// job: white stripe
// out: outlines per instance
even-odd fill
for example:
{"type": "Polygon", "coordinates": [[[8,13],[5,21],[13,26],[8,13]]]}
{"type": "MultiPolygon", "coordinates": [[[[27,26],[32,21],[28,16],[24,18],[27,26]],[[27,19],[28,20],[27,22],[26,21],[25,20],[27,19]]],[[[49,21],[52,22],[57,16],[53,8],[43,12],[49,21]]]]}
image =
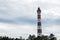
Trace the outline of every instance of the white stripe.
{"type": "Polygon", "coordinates": [[[38,22],[41,22],[41,19],[38,19],[38,22]]]}
{"type": "Polygon", "coordinates": [[[36,15],[40,15],[42,14],[38,14],[36,15]]]}
{"type": "Polygon", "coordinates": [[[42,33],[37,33],[38,36],[42,36],[42,33]]]}
{"type": "Polygon", "coordinates": [[[42,27],[38,27],[37,29],[42,29],[42,27]]]}

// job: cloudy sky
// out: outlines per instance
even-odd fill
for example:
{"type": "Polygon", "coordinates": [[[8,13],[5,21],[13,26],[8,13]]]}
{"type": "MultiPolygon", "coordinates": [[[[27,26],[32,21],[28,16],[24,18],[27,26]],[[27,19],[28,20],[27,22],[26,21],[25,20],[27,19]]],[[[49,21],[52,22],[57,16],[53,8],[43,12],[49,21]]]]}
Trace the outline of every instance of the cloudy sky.
{"type": "Polygon", "coordinates": [[[42,26],[43,34],[48,35],[51,33],[55,34],[56,37],[60,38],[60,31],[59,33],[60,27],[60,0],[0,0],[0,36],[4,36],[15,37],[23,36],[24,38],[30,34],[34,34],[37,35],[36,31],[37,29],[37,23],[36,25],[37,21],[37,14],[36,9],[37,11],[38,5],[40,7],[42,12],[41,13],[42,17],[41,21],[42,19],[42,26]]]}

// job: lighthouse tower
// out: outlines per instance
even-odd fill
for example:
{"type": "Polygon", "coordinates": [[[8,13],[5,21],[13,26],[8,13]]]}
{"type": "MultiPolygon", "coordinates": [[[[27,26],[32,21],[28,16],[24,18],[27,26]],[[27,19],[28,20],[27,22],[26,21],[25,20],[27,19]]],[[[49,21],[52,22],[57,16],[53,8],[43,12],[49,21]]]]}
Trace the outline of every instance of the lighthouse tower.
{"type": "Polygon", "coordinates": [[[41,11],[39,7],[38,6],[37,15],[37,20],[38,18],[37,25],[37,36],[42,36],[42,32],[41,23],[41,11]]]}

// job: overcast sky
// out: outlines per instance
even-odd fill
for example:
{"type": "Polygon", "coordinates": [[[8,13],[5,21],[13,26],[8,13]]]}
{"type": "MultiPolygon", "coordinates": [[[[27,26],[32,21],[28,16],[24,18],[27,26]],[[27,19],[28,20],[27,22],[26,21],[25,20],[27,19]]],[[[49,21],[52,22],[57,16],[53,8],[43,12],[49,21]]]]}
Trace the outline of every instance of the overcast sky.
{"type": "Polygon", "coordinates": [[[41,18],[42,22],[42,26],[43,34],[48,35],[52,33],[57,37],[60,38],[60,31],[59,33],[60,29],[60,0],[0,0],[0,36],[4,36],[15,37],[23,36],[24,38],[30,34],[35,34],[36,36],[37,32],[36,34],[37,28],[37,12],[36,11],[38,7],[39,6],[42,12],[41,11],[42,20],[41,18]]]}

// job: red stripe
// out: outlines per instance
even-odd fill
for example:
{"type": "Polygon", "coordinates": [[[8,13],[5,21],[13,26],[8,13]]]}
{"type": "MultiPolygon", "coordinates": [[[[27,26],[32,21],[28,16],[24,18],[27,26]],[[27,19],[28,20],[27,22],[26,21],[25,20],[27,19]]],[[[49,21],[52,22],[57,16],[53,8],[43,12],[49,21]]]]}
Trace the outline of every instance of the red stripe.
{"type": "Polygon", "coordinates": [[[38,15],[38,19],[41,19],[41,15],[38,15]]]}
{"type": "Polygon", "coordinates": [[[42,30],[40,29],[38,29],[38,33],[42,33],[42,30]]]}
{"type": "Polygon", "coordinates": [[[41,22],[38,22],[38,26],[41,26],[41,22]]]}

